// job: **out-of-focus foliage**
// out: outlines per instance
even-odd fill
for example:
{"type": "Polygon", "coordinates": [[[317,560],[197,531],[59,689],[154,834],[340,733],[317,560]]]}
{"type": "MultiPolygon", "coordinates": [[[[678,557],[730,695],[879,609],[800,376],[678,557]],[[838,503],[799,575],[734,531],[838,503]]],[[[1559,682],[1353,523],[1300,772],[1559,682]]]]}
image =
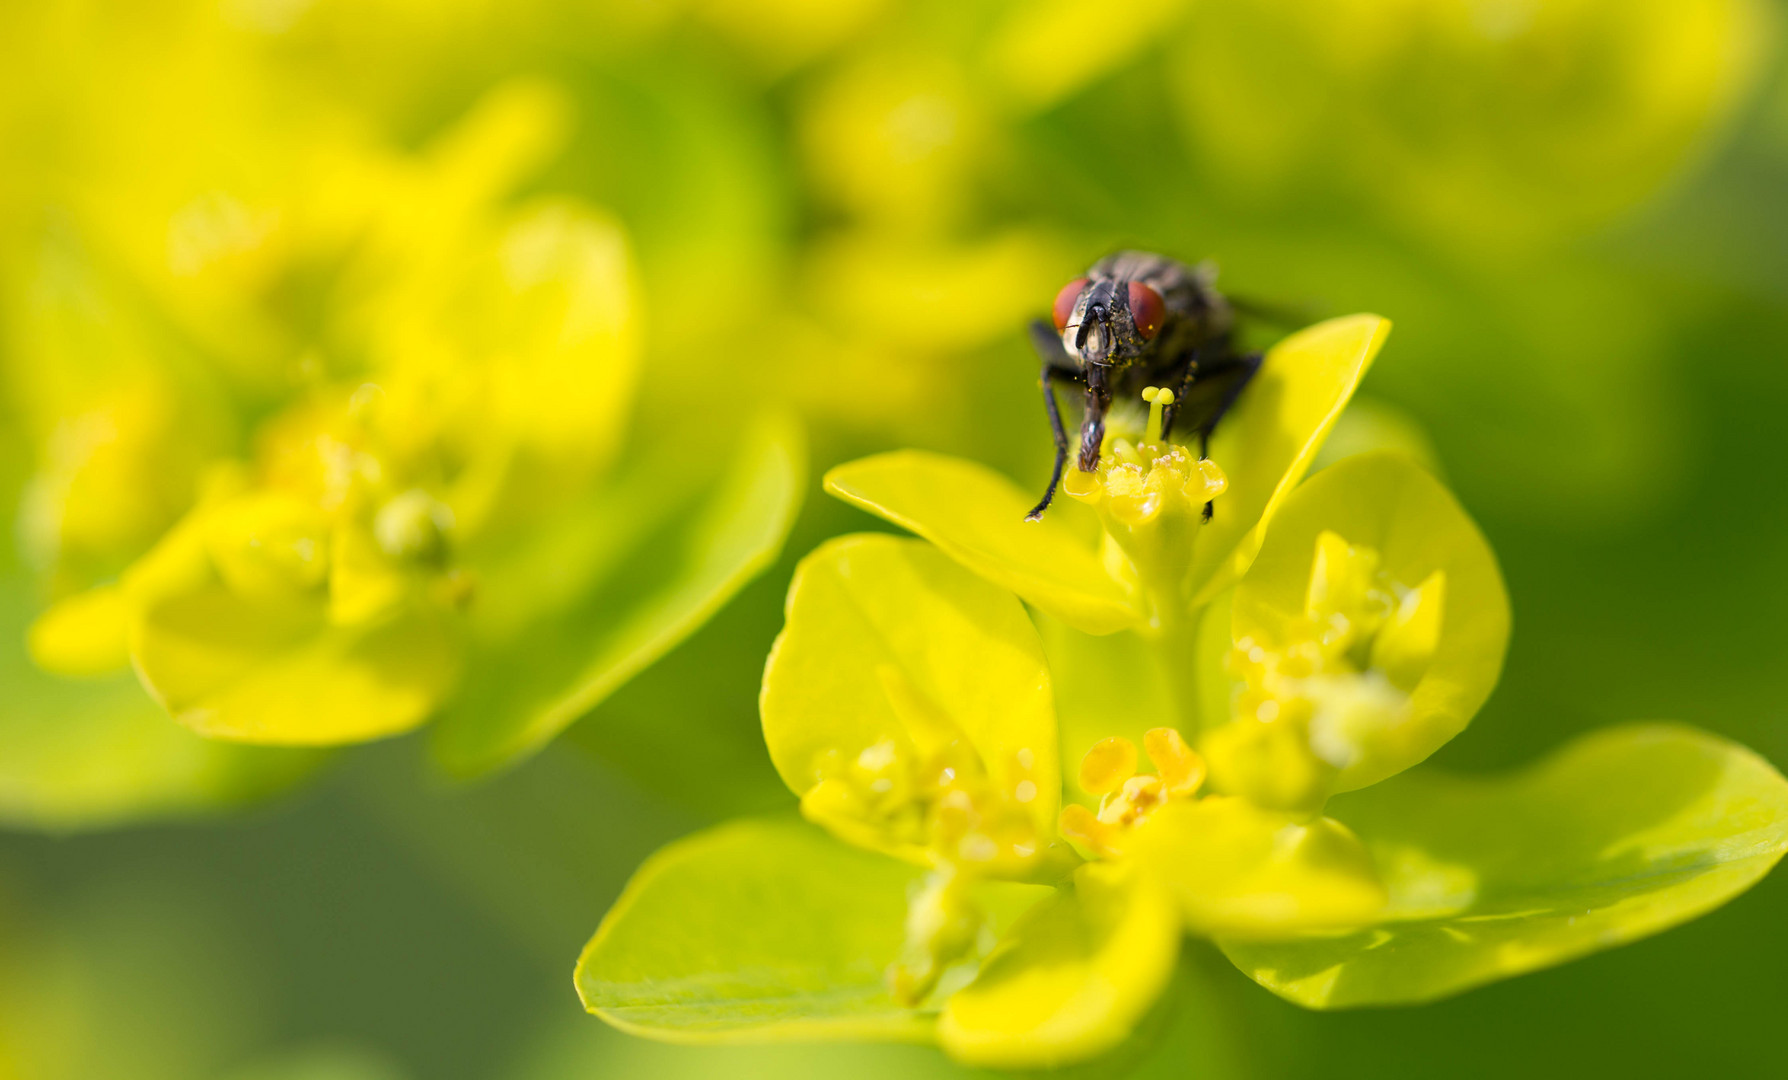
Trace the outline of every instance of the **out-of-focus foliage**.
{"type": "Polygon", "coordinates": [[[258,29],[197,5],[151,22],[168,51],[146,66],[105,15],[72,7],[37,14],[45,46],[70,44],[91,25],[102,37],[80,51],[94,78],[78,92],[45,78],[17,97],[21,191],[5,218],[6,399],[19,424],[15,567],[38,695],[8,701],[22,749],[38,757],[9,799],[22,819],[70,824],[246,796],[280,776],[257,757],[198,748],[156,727],[156,704],[201,736],[248,743],[333,745],[404,733],[443,711],[439,756],[456,772],[482,772],[535,750],[687,635],[774,556],[800,502],[804,449],[795,420],[761,420],[727,468],[715,460],[743,426],[726,411],[691,404],[678,419],[710,428],[676,440],[640,439],[631,429],[644,338],[641,287],[625,227],[576,196],[519,193],[567,142],[575,109],[563,89],[542,80],[505,80],[412,151],[396,145],[389,120],[339,98],[273,53],[258,29]],[[107,104],[144,90],[128,120],[107,104]]]}
{"type": "Polygon", "coordinates": [[[1298,188],[1348,200],[1428,243],[1520,250],[1549,249],[1640,204],[1699,157],[1755,83],[1770,29],[1767,8],[1744,0],[1613,4],[1589,0],[1446,2],[1361,0],[1314,8],[1287,0],[1212,0],[1201,7],[1172,58],[1175,104],[1203,159],[1245,199],[1274,198],[1298,188]]]}

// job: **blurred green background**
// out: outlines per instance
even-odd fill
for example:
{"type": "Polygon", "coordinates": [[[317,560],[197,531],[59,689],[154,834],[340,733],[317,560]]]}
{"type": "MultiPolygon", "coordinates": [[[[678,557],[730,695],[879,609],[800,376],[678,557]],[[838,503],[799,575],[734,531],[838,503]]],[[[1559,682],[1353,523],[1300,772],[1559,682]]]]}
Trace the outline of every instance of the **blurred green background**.
{"type": "MultiPolygon", "coordinates": [[[[415,150],[448,129],[492,88],[521,77],[552,87],[568,105],[568,137],[524,193],[572,193],[613,214],[631,237],[643,290],[645,365],[630,443],[675,442],[763,401],[795,407],[809,426],[815,468],[901,444],[963,453],[1040,484],[1050,452],[1023,327],[1080,268],[1120,245],[1218,261],[1228,290],[1317,315],[1376,310],[1397,325],[1340,439],[1423,438],[1500,555],[1517,614],[1508,668],[1487,709],[1435,760],[1463,772],[1512,767],[1598,724],[1677,718],[1732,737],[1787,766],[1788,488],[1788,100],[1778,4],[1751,0],[1146,0],[1132,3],[844,0],[201,0],[132,4],[69,1],[0,9],[0,241],[7,246],[0,491],[33,467],[18,372],[47,362],[18,302],[50,272],[35,254],[48,236],[75,236],[152,298],[128,238],[167,235],[159,189],[200,190],[270,175],[324,129],[415,150]]],[[[439,779],[413,737],[337,755],[303,791],[231,815],[74,832],[0,832],[0,1079],[288,1080],[956,1074],[934,1051],[907,1047],[674,1048],[630,1040],[580,1012],[569,974],[578,950],[637,863],[659,844],[727,814],[791,805],[761,749],[755,691],[793,561],[822,537],[875,524],[819,494],[816,480],[781,562],[690,640],[521,768],[471,787],[439,779]]],[[[1779,873],[1713,916],[1644,943],[1415,1010],[1305,1014],[1194,948],[1167,1034],[1144,1075],[1235,1077],[1767,1076],[1788,1072],[1788,880],[1779,873]]]]}

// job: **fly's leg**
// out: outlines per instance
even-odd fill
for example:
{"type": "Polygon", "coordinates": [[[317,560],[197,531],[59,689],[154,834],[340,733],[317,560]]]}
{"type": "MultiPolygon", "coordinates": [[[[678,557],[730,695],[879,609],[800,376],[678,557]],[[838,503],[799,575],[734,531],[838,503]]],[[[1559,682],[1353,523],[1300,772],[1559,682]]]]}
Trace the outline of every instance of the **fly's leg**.
{"type": "MultiPolygon", "coordinates": [[[[1258,370],[1263,358],[1260,353],[1238,354],[1228,351],[1227,342],[1219,341],[1212,350],[1201,356],[1199,347],[1188,348],[1179,363],[1185,365],[1180,387],[1173,402],[1164,410],[1162,430],[1165,437],[1171,435],[1176,419],[1188,414],[1196,418],[1193,433],[1197,438],[1200,460],[1208,457],[1209,438],[1215,427],[1232,406],[1258,370]],[[1194,400],[1195,387],[1199,396],[1194,400]]],[[[1206,502],[1202,520],[1209,521],[1214,513],[1214,504],[1206,502]]]]}
{"type": "Polygon", "coordinates": [[[1061,374],[1046,361],[1041,370],[1041,378],[1047,413],[1050,421],[1055,442],[1055,454],[1052,474],[1047,488],[1040,502],[1024,516],[1026,521],[1038,521],[1051,503],[1060,481],[1068,454],[1069,445],[1055,393],[1054,380],[1061,374]]]}
{"type": "Polygon", "coordinates": [[[1045,323],[1037,321],[1032,323],[1030,329],[1033,342],[1042,359],[1041,381],[1047,413],[1055,443],[1055,456],[1052,474],[1048,487],[1039,503],[1025,515],[1025,521],[1038,521],[1052,501],[1060,481],[1068,455],[1069,441],[1061,418],[1054,385],[1057,380],[1076,381],[1079,375],[1078,368],[1045,323]]]}
{"type": "MultiPolygon", "coordinates": [[[[1212,412],[1197,429],[1200,461],[1207,458],[1209,438],[1217,423],[1223,418],[1258,371],[1263,360],[1263,353],[1256,352],[1234,357],[1225,364],[1207,370],[1207,375],[1227,374],[1229,378],[1212,412]]],[[[1214,513],[1214,504],[1208,500],[1202,512],[1202,520],[1209,523],[1214,513]]]]}
{"type": "Polygon", "coordinates": [[[1258,372],[1263,360],[1263,353],[1255,352],[1227,358],[1204,369],[1203,375],[1208,378],[1227,375],[1226,384],[1214,408],[1197,429],[1200,442],[1200,458],[1208,457],[1208,442],[1210,434],[1230,409],[1258,372]]]}
{"type": "Polygon", "coordinates": [[[1091,473],[1095,470],[1099,462],[1104,432],[1106,413],[1111,400],[1111,390],[1107,380],[1108,369],[1101,365],[1095,365],[1086,370],[1087,386],[1078,463],[1079,471],[1091,473]]]}
{"type": "Polygon", "coordinates": [[[1186,351],[1184,361],[1185,369],[1174,398],[1163,410],[1162,423],[1163,440],[1170,436],[1177,413],[1186,400],[1199,371],[1199,350],[1195,346],[1186,351]]]}

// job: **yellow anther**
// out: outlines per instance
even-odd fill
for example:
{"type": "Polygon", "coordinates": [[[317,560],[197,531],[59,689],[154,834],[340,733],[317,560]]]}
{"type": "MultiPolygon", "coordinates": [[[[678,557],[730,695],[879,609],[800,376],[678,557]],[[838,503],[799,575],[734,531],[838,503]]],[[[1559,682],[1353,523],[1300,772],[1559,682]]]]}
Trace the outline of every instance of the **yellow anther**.
{"type": "Polygon", "coordinates": [[[1225,491],[1227,486],[1227,478],[1219,467],[1209,459],[1198,459],[1188,474],[1183,487],[1183,493],[1187,499],[1194,503],[1209,502],[1225,491]]]}
{"type": "Polygon", "coordinates": [[[1444,570],[1435,570],[1416,588],[1403,596],[1374,641],[1370,657],[1371,666],[1383,670],[1393,683],[1406,692],[1412,690],[1425,672],[1438,646],[1444,616],[1446,577],[1444,570]]]}
{"type": "Polygon", "coordinates": [[[1169,797],[1184,797],[1195,793],[1201,785],[1206,775],[1206,766],[1202,757],[1188,746],[1176,729],[1162,727],[1152,729],[1145,734],[1144,747],[1148,757],[1155,766],[1169,797]]]}
{"type": "Polygon", "coordinates": [[[1089,749],[1082,760],[1079,773],[1079,782],[1082,789],[1090,794],[1103,795],[1116,791],[1136,772],[1138,753],[1134,744],[1126,738],[1114,736],[1102,740],[1089,749]]]}
{"type": "Polygon", "coordinates": [[[1065,472],[1061,488],[1073,497],[1096,502],[1103,489],[1100,471],[1083,471],[1076,465],[1065,472]]]}
{"type": "Polygon", "coordinates": [[[1165,800],[1164,788],[1160,777],[1150,774],[1137,774],[1125,781],[1120,792],[1115,796],[1102,800],[1099,816],[1100,820],[1112,825],[1132,825],[1144,818],[1165,800]]]}
{"type": "Polygon", "coordinates": [[[1102,856],[1112,856],[1120,853],[1119,842],[1125,832],[1122,826],[1108,824],[1102,821],[1087,807],[1077,804],[1069,804],[1061,811],[1058,821],[1058,830],[1063,837],[1074,845],[1102,856]]]}
{"type": "Polygon", "coordinates": [[[1144,439],[1144,443],[1157,444],[1162,441],[1163,414],[1164,409],[1175,401],[1175,394],[1168,388],[1145,387],[1141,396],[1151,406],[1144,439]]]}
{"type": "Polygon", "coordinates": [[[1316,627],[1318,640],[1334,655],[1344,653],[1375,634],[1393,600],[1379,585],[1379,553],[1373,548],[1353,545],[1336,533],[1325,530],[1318,537],[1306,595],[1305,614],[1316,627]]]}

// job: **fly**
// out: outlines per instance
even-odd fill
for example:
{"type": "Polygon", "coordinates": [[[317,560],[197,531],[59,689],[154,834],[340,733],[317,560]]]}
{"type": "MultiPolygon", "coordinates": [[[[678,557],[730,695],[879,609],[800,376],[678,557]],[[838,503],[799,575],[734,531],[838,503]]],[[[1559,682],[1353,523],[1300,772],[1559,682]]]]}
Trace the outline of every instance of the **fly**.
{"type": "MultiPolygon", "coordinates": [[[[1261,353],[1240,353],[1234,344],[1235,306],[1214,288],[1216,268],[1208,262],[1192,266],[1153,253],[1125,251],[1104,258],[1058,292],[1053,309],[1053,325],[1040,319],[1030,325],[1032,341],[1041,359],[1043,392],[1056,446],[1054,467],[1047,491],[1025,520],[1039,520],[1056,493],[1070,449],[1054,390],[1058,382],[1083,388],[1084,402],[1077,467],[1091,473],[1099,461],[1107,413],[1114,398],[1132,397],[1151,384],[1175,389],[1175,397],[1163,414],[1163,438],[1170,434],[1177,419],[1187,419],[1198,439],[1200,458],[1207,455],[1209,435],[1260,367],[1261,353]]],[[[1206,503],[1203,519],[1210,520],[1213,507],[1206,503]]]]}

